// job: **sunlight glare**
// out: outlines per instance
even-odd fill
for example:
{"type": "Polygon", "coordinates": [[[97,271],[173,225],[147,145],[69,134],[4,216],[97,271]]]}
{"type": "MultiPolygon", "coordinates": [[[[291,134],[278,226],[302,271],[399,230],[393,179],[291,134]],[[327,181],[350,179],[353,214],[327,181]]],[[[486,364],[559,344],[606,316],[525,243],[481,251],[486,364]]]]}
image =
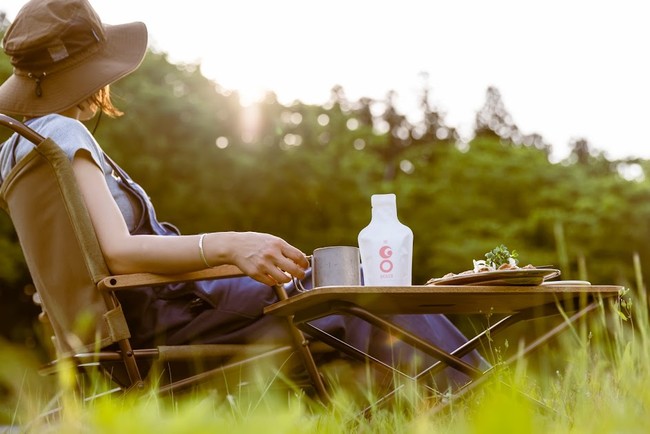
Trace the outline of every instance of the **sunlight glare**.
{"type": "Polygon", "coordinates": [[[297,126],[301,124],[303,119],[302,114],[301,114],[297,112],[292,113],[292,114],[290,119],[292,124],[297,126]]]}
{"type": "Polygon", "coordinates": [[[229,141],[227,137],[221,136],[217,138],[215,142],[216,147],[220,149],[224,149],[228,147],[229,143],[229,141]]]}
{"type": "Polygon", "coordinates": [[[408,139],[410,134],[409,130],[405,127],[403,126],[399,126],[393,132],[395,136],[404,141],[408,139]]]}
{"type": "Polygon", "coordinates": [[[281,148],[286,150],[287,149],[291,147],[297,147],[301,145],[302,143],[302,136],[301,136],[297,134],[289,133],[285,135],[283,139],[283,143],[281,143],[281,148]]]}
{"type": "Polygon", "coordinates": [[[301,124],[303,119],[301,114],[297,112],[285,111],[283,111],[280,116],[283,123],[287,124],[288,125],[292,125],[297,126],[301,124]]]}
{"type": "Polygon", "coordinates": [[[346,124],[348,130],[353,131],[357,130],[359,127],[359,122],[358,120],[354,118],[349,118],[346,124]]]}
{"type": "Polygon", "coordinates": [[[390,126],[388,122],[382,119],[381,119],[376,122],[375,122],[373,126],[373,130],[376,135],[381,135],[385,134],[390,130],[390,126]]]}
{"type": "Polygon", "coordinates": [[[241,121],[241,135],[243,143],[251,143],[257,139],[261,123],[261,110],[257,104],[252,104],[242,108],[240,121],[241,121]]]}
{"type": "Polygon", "coordinates": [[[436,131],[436,137],[440,140],[444,140],[448,138],[449,136],[449,131],[447,128],[443,127],[439,127],[436,131]]]}
{"type": "Polygon", "coordinates": [[[411,174],[415,171],[415,167],[413,163],[411,161],[404,159],[405,160],[401,160],[399,165],[401,170],[405,173],[407,174],[411,174]]]}
{"type": "Polygon", "coordinates": [[[327,126],[329,123],[330,119],[328,115],[326,114],[320,114],[317,119],[318,124],[321,126],[327,126]]]}
{"type": "Polygon", "coordinates": [[[266,91],[261,88],[251,86],[249,87],[243,87],[235,90],[239,96],[240,105],[245,108],[258,104],[263,101],[266,95],[266,91]]]}
{"type": "Polygon", "coordinates": [[[422,124],[419,124],[414,127],[411,132],[412,137],[417,140],[421,139],[425,135],[426,131],[426,126],[422,124]]]}
{"type": "Polygon", "coordinates": [[[622,163],[617,165],[617,170],[620,176],[629,181],[635,181],[640,182],[644,181],[646,177],[643,167],[637,163],[622,163]]]}

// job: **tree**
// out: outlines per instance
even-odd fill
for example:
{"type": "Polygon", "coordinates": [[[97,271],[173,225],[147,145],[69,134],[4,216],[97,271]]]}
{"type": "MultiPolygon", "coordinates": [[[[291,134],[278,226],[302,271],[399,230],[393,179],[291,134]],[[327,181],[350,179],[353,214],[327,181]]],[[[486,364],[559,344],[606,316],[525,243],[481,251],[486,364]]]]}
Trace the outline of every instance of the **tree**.
{"type": "Polygon", "coordinates": [[[501,139],[501,142],[508,145],[520,145],[533,146],[550,154],[550,145],[545,142],[540,134],[523,134],[514,122],[513,118],[505,107],[500,93],[496,87],[488,87],[486,94],[486,100],[483,106],[477,113],[475,123],[475,133],[477,137],[486,136],[492,136],[501,139]]]}

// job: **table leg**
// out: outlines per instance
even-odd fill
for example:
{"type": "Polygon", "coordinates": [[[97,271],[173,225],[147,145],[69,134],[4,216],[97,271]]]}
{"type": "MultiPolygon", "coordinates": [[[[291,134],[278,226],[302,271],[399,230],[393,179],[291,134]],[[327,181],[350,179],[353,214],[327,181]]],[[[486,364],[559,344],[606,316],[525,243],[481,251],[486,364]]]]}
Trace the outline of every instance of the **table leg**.
{"type": "MultiPolygon", "coordinates": [[[[435,345],[383,318],[355,305],[348,303],[332,303],[329,310],[319,315],[321,317],[337,314],[346,314],[355,316],[388,333],[417,349],[437,359],[441,360],[447,365],[473,378],[478,378],[483,372],[459,358],[454,356],[435,345]]],[[[380,362],[340,340],[311,325],[306,325],[317,317],[294,315],[294,322],[298,328],[309,334],[317,333],[319,338],[341,351],[357,359],[362,357],[375,363],[380,362]]],[[[397,372],[395,368],[389,367],[397,372]]]]}
{"type": "MultiPolygon", "coordinates": [[[[295,326],[293,317],[287,317],[288,327],[295,347],[299,353],[312,382],[321,401],[326,404],[332,401],[328,393],[320,373],[317,367],[312,353],[309,348],[309,343],[301,331],[295,326]]],[[[285,300],[289,297],[281,284],[274,287],[276,294],[280,300],[285,300]]]]}

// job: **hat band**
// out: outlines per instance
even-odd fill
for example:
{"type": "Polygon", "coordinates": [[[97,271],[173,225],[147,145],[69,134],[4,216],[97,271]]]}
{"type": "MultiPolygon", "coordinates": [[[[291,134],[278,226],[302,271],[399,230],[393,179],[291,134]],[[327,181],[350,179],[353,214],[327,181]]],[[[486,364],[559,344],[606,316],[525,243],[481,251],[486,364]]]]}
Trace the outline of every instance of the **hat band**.
{"type": "Polygon", "coordinates": [[[26,63],[19,64],[15,62],[11,62],[14,66],[14,72],[19,75],[40,74],[46,73],[48,75],[68,68],[81,62],[95,53],[101,48],[101,43],[97,42],[81,51],[79,51],[73,55],[66,57],[65,59],[58,62],[42,63],[24,64],[26,63]]]}

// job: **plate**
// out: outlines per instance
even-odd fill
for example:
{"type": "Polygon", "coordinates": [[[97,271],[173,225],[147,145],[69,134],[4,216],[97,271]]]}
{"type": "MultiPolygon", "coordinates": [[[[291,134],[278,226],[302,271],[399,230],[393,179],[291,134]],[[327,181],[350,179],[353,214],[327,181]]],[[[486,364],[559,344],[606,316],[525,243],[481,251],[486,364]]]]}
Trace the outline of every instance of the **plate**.
{"type": "Polygon", "coordinates": [[[462,274],[446,278],[431,279],[426,285],[466,285],[489,286],[511,286],[515,285],[532,286],[540,285],[546,280],[554,278],[560,275],[560,270],[554,269],[531,269],[500,270],[475,273],[462,274]]]}
{"type": "Polygon", "coordinates": [[[544,285],[550,285],[571,286],[589,286],[592,284],[588,281],[578,280],[559,280],[555,281],[546,281],[541,284],[544,285]]]}

